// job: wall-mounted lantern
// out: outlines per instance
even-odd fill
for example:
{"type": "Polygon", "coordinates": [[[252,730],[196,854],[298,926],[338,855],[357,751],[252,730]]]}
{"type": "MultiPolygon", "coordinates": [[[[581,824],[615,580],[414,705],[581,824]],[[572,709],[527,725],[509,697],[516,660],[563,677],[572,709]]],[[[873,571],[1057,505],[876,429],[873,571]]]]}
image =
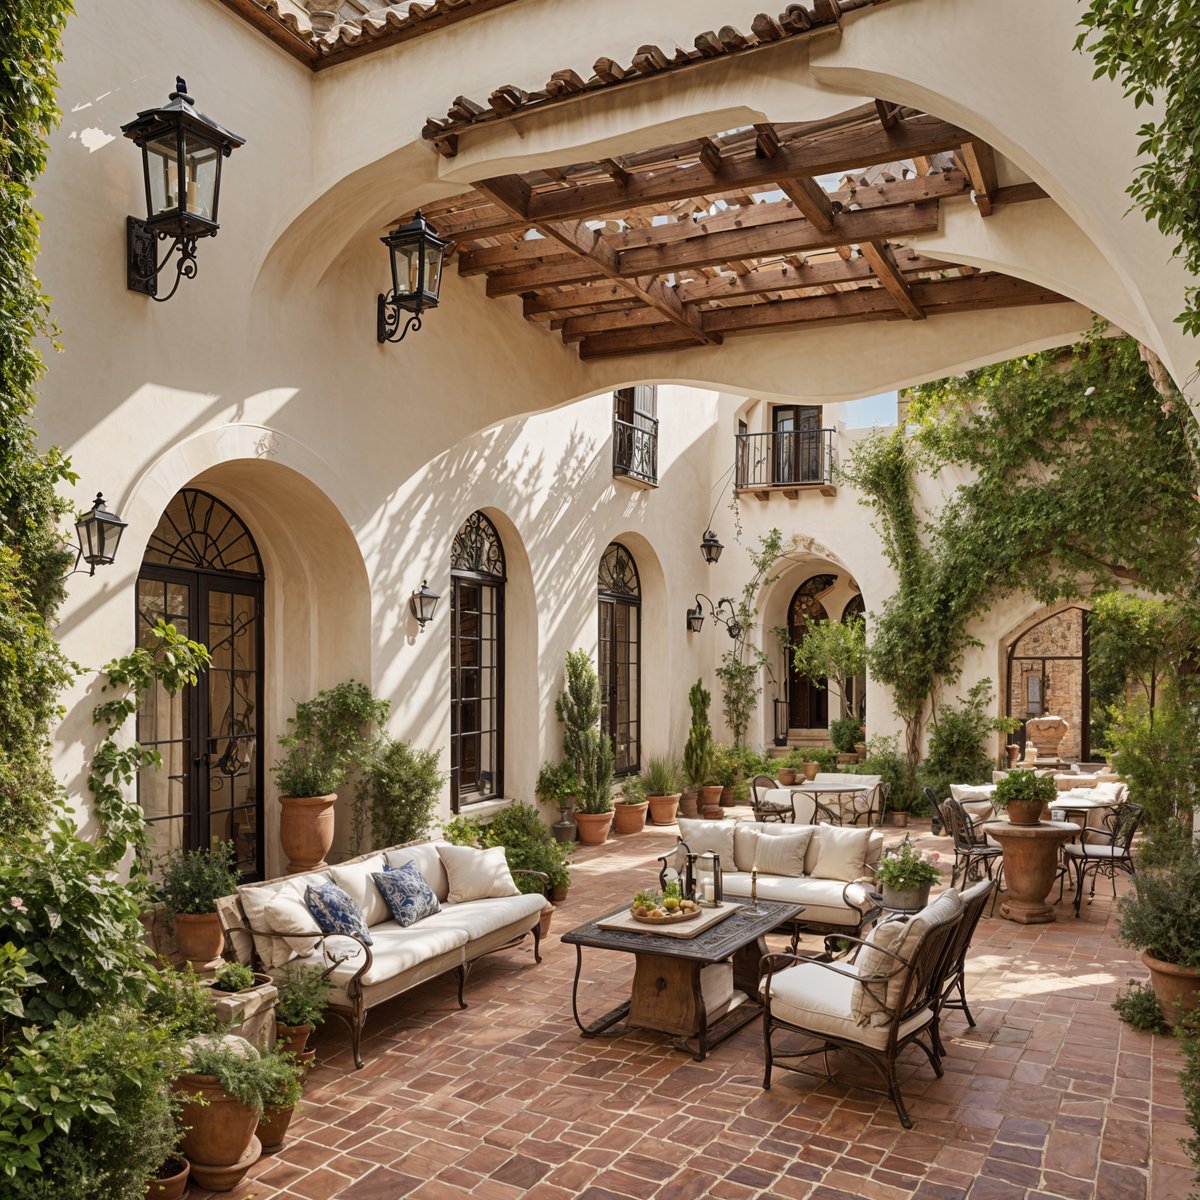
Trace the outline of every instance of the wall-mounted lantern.
{"type": "Polygon", "coordinates": [[[421,213],[417,211],[412,221],[397,228],[381,239],[389,249],[391,272],[391,292],[377,296],[377,339],[379,343],[401,341],[410,329],[420,330],[423,310],[438,306],[444,254],[448,243],[431,228],[421,213]],[[397,336],[402,312],[411,313],[397,336]]]}
{"type": "Polygon", "coordinates": [[[76,523],[78,550],[75,571],[79,570],[79,561],[87,562],[90,575],[94,575],[96,566],[111,564],[114,560],[122,534],[127,525],[118,515],[107,509],[102,493],[98,492],[91,510],[80,516],[76,523]]]}
{"type": "Polygon", "coordinates": [[[710,527],[704,534],[701,543],[702,553],[706,562],[711,565],[718,562],[724,547],[710,527]]]}
{"type": "Polygon", "coordinates": [[[217,234],[222,160],[245,142],[243,138],[227,130],[197,110],[182,78],[177,76],[176,87],[165,106],[144,110],[132,121],[122,126],[122,132],[142,150],[147,218],[127,217],[127,288],[163,302],[173,296],[183,278],[193,278],[197,270],[195,250],[198,239],[217,234]],[[165,296],[158,295],[158,276],[176,254],[176,282],[165,296]],[[172,240],[160,263],[157,242],[172,240]]]}
{"type": "Polygon", "coordinates": [[[423,631],[427,622],[431,620],[433,616],[441,595],[429,588],[427,580],[424,580],[419,591],[415,590],[410,597],[409,605],[413,616],[423,631]]]}
{"type": "Polygon", "coordinates": [[[695,607],[687,609],[687,627],[689,633],[701,633],[705,617],[702,601],[707,603],[710,613],[716,621],[724,625],[730,637],[735,640],[741,636],[742,628],[736,617],[736,611],[732,598],[721,598],[716,605],[705,594],[697,594],[695,607]],[[728,608],[728,616],[721,615],[728,608]]]}

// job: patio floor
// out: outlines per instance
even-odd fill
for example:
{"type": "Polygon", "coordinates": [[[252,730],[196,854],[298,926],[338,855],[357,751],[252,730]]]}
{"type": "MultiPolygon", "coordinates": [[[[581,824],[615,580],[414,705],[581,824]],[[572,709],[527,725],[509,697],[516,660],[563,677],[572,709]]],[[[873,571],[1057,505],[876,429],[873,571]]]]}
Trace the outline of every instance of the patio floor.
{"type": "MultiPolygon", "coordinates": [[[[467,983],[468,1011],[457,1010],[453,975],[430,983],[370,1013],[364,1043],[365,1069],[354,1071],[343,1026],[332,1019],[317,1037],[318,1062],[283,1150],[259,1160],[233,1199],[479,1200],[582,1200],[744,1198],[919,1200],[1183,1199],[1194,1178],[1179,1140],[1188,1131],[1177,1081],[1180,1059],[1174,1040],[1137,1033],[1119,1022],[1109,1003],[1128,979],[1146,977],[1135,953],[1114,942],[1110,896],[1099,896],[1076,922],[1067,896],[1055,924],[1025,927],[985,915],[970,955],[968,996],[978,1024],[971,1030],[957,1012],[946,1019],[946,1076],[939,1081],[916,1048],[903,1056],[902,1087],[916,1127],[904,1132],[886,1096],[777,1072],[770,1092],[762,1091],[761,1023],[752,1022],[698,1065],[657,1034],[642,1032],[584,1041],[572,1021],[569,996],[576,955],[557,936],[652,882],[655,857],[675,843],[670,826],[579,850],[569,899],[559,906],[541,966],[534,966],[531,943],[481,961],[467,983]]],[[[632,956],[585,951],[581,1008],[597,1016],[628,995],[632,956]]],[[[845,1058],[837,1067],[840,1079],[868,1078],[845,1058]]],[[[918,821],[919,844],[948,849],[918,821]]],[[[193,1200],[212,1195],[193,1186],[193,1200]]]]}

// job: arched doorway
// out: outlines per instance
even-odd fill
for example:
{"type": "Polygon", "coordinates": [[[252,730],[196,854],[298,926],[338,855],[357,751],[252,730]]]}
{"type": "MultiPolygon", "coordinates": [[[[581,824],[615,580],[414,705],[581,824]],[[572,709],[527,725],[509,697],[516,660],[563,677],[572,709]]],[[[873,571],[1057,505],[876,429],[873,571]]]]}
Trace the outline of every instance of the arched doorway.
{"type": "MultiPolygon", "coordinates": [[[[866,714],[866,676],[864,671],[845,680],[843,692],[847,711],[865,722],[866,714]]],[[[843,623],[854,618],[865,622],[865,604],[861,593],[856,593],[844,606],[841,617],[843,623]]]]}
{"type": "Polygon", "coordinates": [[[497,529],[484,513],[476,511],[465,521],[454,539],[451,557],[451,801],[454,813],[464,805],[503,796],[504,598],[506,567],[503,548],[497,529]]]}
{"type": "MultiPolygon", "coordinates": [[[[1063,717],[1068,722],[1068,730],[1059,748],[1060,758],[1086,762],[1091,755],[1090,690],[1087,663],[1089,648],[1087,611],[1079,607],[1070,607],[1043,618],[1022,632],[1009,646],[1007,657],[1006,714],[1024,721],[1037,716],[1050,715],[1063,717]]],[[[1014,740],[1024,749],[1025,735],[1023,726],[1014,740]]]]}
{"type": "Polygon", "coordinates": [[[263,875],[263,758],[261,750],[263,699],[263,567],[255,540],[236,512],[209,492],[185,487],[169,502],[147,544],[137,584],[137,643],[151,649],[153,628],[161,618],[208,647],[213,662],[197,683],[171,698],[159,687],[144,702],[137,719],[137,740],[162,754],[163,768],[143,771],[138,780],[138,799],[145,812],[153,854],[209,846],[214,838],[233,842],[238,868],[246,879],[263,875]]]}
{"type": "MultiPolygon", "coordinates": [[[[789,726],[800,729],[823,729],[828,727],[828,692],[825,679],[813,680],[797,672],[789,654],[787,665],[788,676],[789,726]]],[[[794,645],[803,641],[813,623],[827,619],[828,613],[818,598],[835,585],[837,576],[830,574],[813,575],[796,589],[789,604],[787,625],[789,640],[794,645]]]]}
{"type": "Polygon", "coordinates": [[[601,560],[598,576],[598,606],[599,618],[598,671],[601,694],[601,727],[613,740],[615,774],[624,775],[636,772],[640,765],[640,622],[641,588],[637,567],[631,554],[621,543],[609,543],[601,560]]]}

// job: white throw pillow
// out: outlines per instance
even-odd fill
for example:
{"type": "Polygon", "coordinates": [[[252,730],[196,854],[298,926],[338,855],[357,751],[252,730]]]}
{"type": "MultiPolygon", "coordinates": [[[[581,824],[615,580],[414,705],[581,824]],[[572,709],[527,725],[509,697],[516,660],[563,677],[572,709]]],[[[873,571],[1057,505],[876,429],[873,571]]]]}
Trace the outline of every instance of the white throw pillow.
{"type": "Polygon", "coordinates": [[[274,935],[273,927],[266,911],[270,903],[282,895],[296,895],[290,880],[276,885],[258,885],[239,888],[239,895],[247,925],[254,933],[254,947],[258,957],[266,969],[272,969],[284,965],[293,956],[293,950],[288,944],[274,935]]]}
{"type": "Polygon", "coordinates": [[[712,852],[719,856],[722,870],[732,870],[735,866],[735,822],[722,820],[695,820],[680,818],[678,822],[679,836],[693,854],[712,852]]]}
{"type": "Polygon", "coordinates": [[[817,858],[811,874],[818,878],[850,882],[863,877],[870,848],[872,829],[845,827],[822,824],[816,828],[817,858]]]}
{"type": "Polygon", "coordinates": [[[446,872],[438,852],[438,846],[449,843],[426,842],[386,850],[385,855],[388,865],[399,867],[408,862],[414,862],[439,901],[446,902],[448,898],[449,888],[446,872]]]}
{"type": "Polygon", "coordinates": [[[330,868],[330,876],[333,882],[345,892],[363,913],[368,927],[393,919],[391,911],[373,880],[374,873],[382,871],[386,860],[381,852],[362,861],[343,864],[330,868]]]}
{"type": "Polygon", "coordinates": [[[281,966],[296,955],[307,956],[320,942],[321,929],[307,907],[299,897],[280,891],[266,906],[263,913],[267,928],[281,936],[276,940],[289,950],[282,962],[274,962],[272,966],[281,966]]]}
{"type": "Polygon", "coordinates": [[[802,827],[779,834],[764,834],[757,837],[751,866],[761,874],[789,877],[799,877],[804,875],[806,851],[813,834],[812,827],[802,827]]]}
{"type": "Polygon", "coordinates": [[[892,955],[905,956],[905,946],[913,926],[907,918],[895,918],[881,921],[869,933],[856,959],[855,968],[861,980],[878,980],[877,982],[855,983],[852,993],[851,1013],[859,1026],[871,1025],[878,1026],[887,1024],[900,998],[899,991],[905,966],[892,955]]]}
{"type": "Polygon", "coordinates": [[[504,847],[498,846],[483,850],[446,844],[438,846],[438,851],[447,874],[449,884],[448,903],[455,904],[486,898],[518,895],[519,891],[507,864],[504,847]]]}

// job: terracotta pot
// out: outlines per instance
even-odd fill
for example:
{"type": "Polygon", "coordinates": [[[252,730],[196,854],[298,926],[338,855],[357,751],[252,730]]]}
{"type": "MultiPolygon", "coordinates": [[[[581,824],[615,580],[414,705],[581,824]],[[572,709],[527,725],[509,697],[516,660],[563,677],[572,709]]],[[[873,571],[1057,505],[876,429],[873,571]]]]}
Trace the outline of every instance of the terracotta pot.
{"type": "Polygon", "coordinates": [[[702,785],[700,789],[700,804],[703,806],[720,806],[722,794],[724,789],[721,785],[702,785]]]}
{"type": "Polygon", "coordinates": [[[846,752],[839,752],[836,759],[837,765],[847,765],[853,763],[857,760],[857,754],[846,752]]]}
{"type": "Polygon", "coordinates": [[[553,885],[551,889],[550,899],[555,903],[560,903],[566,900],[569,893],[569,885],[553,885]]]}
{"type": "Polygon", "coordinates": [[[680,795],[678,810],[678,816],[687,819],[697,819],[699,815],[699,789],[692,787],[684,790],[680,795]]]}
{"type": "Polygon", "coordinates": [[[647,800],[637,803],[622,802],[614,804],[614,831],[618,834],[632,834],[641,832],[645,828],[646,817],[649,806],[647,800]]]}
{"type": "Polygon", "coordinates": [[[1016,744],[1008,744],[1005,748],[1009,769],[1015,768],[1021,753],[1020,746],[1016,744]]]}
{"type": "Polygon", "coordinates": [[[540,927],[540,935],[541,939],[547,938],[549,934],[555,910],[552,904],[548,904],[541,909],[539,921],[540,927]]]}
{"type": "MultiPolygon", "coordinates": [[[[270,975],[262,972],[254,972],[254,983],[251,987],[258,987],[271,984],[272,982],[270,975]]],[[[210,989],[214,996],[219,997],[223,997],[240,994],[240,992],[234,991],[228,991],[217,987],[215,982],[210,984],[210,989]]],[[[240,991],[247,991],[252,990],[251,988],[247,988],[240,991]]]]}
{"type": "Polygon", "coordinates": [[[680,793],[647,797],[650,818],[653,824],[658,825],[672,824],[676,819],[680,802],[680,793]]]}
{"type": "Polygon", "coordinates": [[[288,873],[320,871],[327,866],[325,859],[333,843],[335,824],[334,806],[338,797],[336,793],[318,797],[298,797],[280,796],[281,813],[280,820],[280,843],[289,860],[288,873]]]}
{"type": "Polygon", "coordinates": [[[906,811],[897,811],[893,810],[890,814],[891,823],[895,826],[904,827],[908,825],[910,813],[906,811]]]}
{"type": "Polygon", "coordinates": [[[263,1153],[272,1153],[282,1148],[285,1136],[297,1106],[265,1106],[256,1130],[256,1135],[261,1144],[263,1153]]]}
{"type": "Polygon", "coordinates": [[[724,810],[720,804],[711,805],[705,804],[700,806],[700,812],[703,819],[710,820],[722,820],[726,817],[724,810]]]}
{"type": "Polygon", "coordinates": [[[171,1157],[160,1169],[160,1173],[146,1184],[145,1200],[184,1200],[190,1194],[187,1185],[191,1168],[187,1160],[181,1157],[171,1157]]]}
{"type": "Polygon", "coordinates": [[[726,785],[722,788],[720,804],[725,808],[731,807],[735,804],[734,793],[734,789],[733,785],[726,785]]]}
{"type": "Polygon", "coordinates": [[[1193,1012],[1200,1008],[1200,968],[1188,968],[1156,959],[1143,951],[1140,957],[1150,973],[1152,984],[1165,1020],[1173,1026],[1181,1013],[1193,1012]]]}
{"type": "Polygon", "coordinates": [[[296,1055],[304,1074],[301,1080],[302,1084],[306,1081],[309,1073],[316,1064],[316,1048],[307,1049],[296,1055]]]}
{"type": "Polygon", "coordinates": [[[791,768],[780,768],[777,774],[778,783],[783,786],[790,786],[796,783],[797,773],[795,769],[791,768]]]}
{"type": "Polygon", "coordinates": [[[200,1186],[215,1191],[228,1191],[237,1186],[262,1151],[255,1134],[259,1114],[224,1091],[215,1077],[184,1072],[172,1084],[173,1090],[185,1096],[178,1123],[187,1130],[181,1142],[181,1150],[191,1164],[192,1179],[200,1186]]]}
{"type": "Polygon", "coordinates": [[[1029,826],[1040,824],[1043,806],[1041,800],[1013,800],[1006,805],[1006,813],[1009,823],[1016,825],[1029,826]]]}
{"type": "Polygon", "coordinates": [[[174,914],[174,937],[176,949],[199,972],[211,961],[220,957],[224,947],[224,934],[218,914],[214,912],[197,914],[174,914]]]}
{"type": "Polygon", "coordinates": [[[277,1024],[277,1038],[283,1042],[285,1051],[298,1056],[305,1051],[309,1037],[313,1031],[313,1024],[306,1024],[291,1026],[277,1024]]]}
{"type": "Polygon", "coordinates": [[[867,748],[865,742],[859,742],[854,745],[854,753],[861,759],[865,757],[867,748]]]}
{"type": "Polygon", "coordinates": [[[884,905],[889,908],[910,911],[916,911],[925,907],[928,902],[931,885],[927,884],[912,888],[897,889],[886,884],[882,885],[882,897],[884,905]]]}
{"type": "Polygon", "coordinates": [[[611,810],[605,813],[592,813],[576,812],[576,822],[579,828],[579,839],[582,844],[589,845],[600,845],[606,841],[614,820],[614,814],[611,810]]]}
{"type": "Polygon", "coordinates": [[[810,782],[814,780],[820,769],[820,763],[811,760],[805,762],[802,769],[805,780],[810,782]]]}

